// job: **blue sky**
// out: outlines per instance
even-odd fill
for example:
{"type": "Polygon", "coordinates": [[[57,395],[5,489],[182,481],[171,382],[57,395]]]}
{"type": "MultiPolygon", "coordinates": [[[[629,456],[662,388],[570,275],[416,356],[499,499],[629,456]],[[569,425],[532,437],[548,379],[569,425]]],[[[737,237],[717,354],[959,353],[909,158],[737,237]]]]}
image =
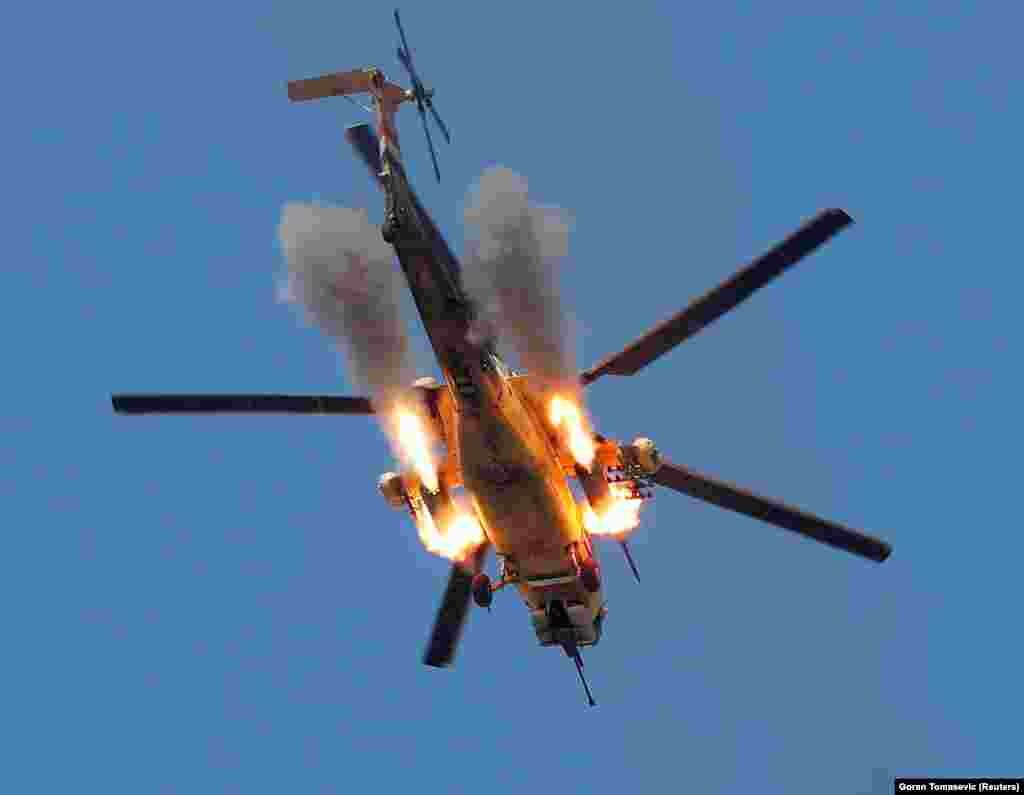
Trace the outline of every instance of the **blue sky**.
{"type": "Polygon", "coordinates": [[[348,102],[289,105],[286,80],[375,63],[399,78],[389,5],[312,2],[86,4],[24,7],[5,47],[8,258],[3,324],[10,377],[3,415],[4,626],[1,790],[13,792],[210,792],[487,791],[580,787],[593,791],[816,792],[824,779],[847,793],[888,792],[888,774],[1020,775],[1020,611],[1019,420],[1020,168],[1019,3],[756,3],[415,3],[402,8],[413,51],[454,138],[439,151],[444,183],[435,185],[414,116],[400,122],[411,174],[454,247],[462,248],[461,201],[483,168],[499,162],[527,176],[536,199],[568,208],[575,218],[563,293],[575,316],[581,367],[593,362],[675,311],[825,206],[844,206],[859,223],[753,300],[634,379],[606,380],[591,389],[589,406],[603,433],[622,439],[649,434],[672,459],[883,535],[895,545],[891,560],[879,567],[673,494],[660,492],[633,541],[644,583],[636,587],[613,545],[603,549],[611,616],[587,667],[601,707],[588,711],[568,661],[535,645],[524,609],[505,593],[491,615],[472,614],[455,671],[426,670],[418,661],[446,578],[447,564],[424,553],[407,518],[390,511],[374,490],[377,476],[393,464],[377,425],[357,418],[114,418],[110,391],[346,391],[345,373],[324,339],[274,299],[282,264],[274,233],[284,201],[316,198],[381,214],[380,198],[341,135],[360,115],[348,102]]]}

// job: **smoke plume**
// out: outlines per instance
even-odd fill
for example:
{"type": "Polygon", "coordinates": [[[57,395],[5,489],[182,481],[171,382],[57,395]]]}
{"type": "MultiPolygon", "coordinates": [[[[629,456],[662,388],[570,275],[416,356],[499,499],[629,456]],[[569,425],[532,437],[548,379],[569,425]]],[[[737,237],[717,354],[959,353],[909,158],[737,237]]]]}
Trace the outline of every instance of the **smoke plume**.
{"type": "Polygon", "coordinates": [[[532,376],[551,384],[575,383],[575,355],[570,341],[569,324],[559,293],[559,262],[568,255],[569,218],[563,210],[534,204],[530,199],[526,179],[505,167],[492,167],[484,172],[468,196],[464,212],[469,258],[464,273],[466,286],[479,305],[483,334],[499,329],[517,353],[521,364],[532,376]]]}
{"type": "Polygon", "coordinates": [[[284,206],[278,234],[288,267],[287,279],[282,291],[282,298],[301,307],[309,320],[317,324],[345,356],[351,382],[369,394],[379,412],[390,408],[416,377],[406,328],[401,320],[399,299],[403,285],[394,264],[391,248],[382,240],[378,227],[370,223],[365,211],[294,202],[284,206]]]}

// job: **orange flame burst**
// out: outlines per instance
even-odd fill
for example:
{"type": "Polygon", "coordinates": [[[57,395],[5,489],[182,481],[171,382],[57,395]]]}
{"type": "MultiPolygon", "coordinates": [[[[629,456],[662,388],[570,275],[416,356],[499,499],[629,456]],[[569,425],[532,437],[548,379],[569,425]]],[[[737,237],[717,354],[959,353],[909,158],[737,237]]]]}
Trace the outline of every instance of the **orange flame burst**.
{"type": "Polygon", "coordinates": [[[425,547],[432,553],[456,562],[463,561],[486,540],[482,529],[476,519],[465,513],[456,514],[444,529],[439,529],[430,512],[424,507],[418,518],[417,526],[420,538],[425,547]]]}
{"type": "Polygon", "coordinates": [[[593,535],[607,535],[623,537],[629,533],[639,525],[641,507],[644,500],[625,496],[613,488],[612,497],[599,516],[588,503],[583,506],[583,523],[587,532],[593,535]]]}
{"type": "Polygon", "coordinates": [[[399,447],[402,455],[410,464],[424,486],[434,494],[438,491],[439,485],[437,468],[434,462],[429,439],[417,414],[406,409],[398,409],[396,416],[396,422],[399,447]]]}
{"type": "Polygon", "coordinates": [[[590,471],[595,457],[595,446],[592,436],[586,429],[581,409],[573,402],[561,396],[554,396],[550,402],[549,419],[556,428],[561,427],[566,436],[569,449],[573,457],[581,466],[590,471]]]}

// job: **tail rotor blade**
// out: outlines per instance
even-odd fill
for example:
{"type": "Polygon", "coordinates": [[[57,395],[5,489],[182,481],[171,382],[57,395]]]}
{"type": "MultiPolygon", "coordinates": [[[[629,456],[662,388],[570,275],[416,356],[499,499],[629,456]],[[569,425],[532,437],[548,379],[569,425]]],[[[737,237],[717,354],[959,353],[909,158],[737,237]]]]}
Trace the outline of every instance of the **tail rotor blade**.
{"type": "Polygon", "coordinates": [[[419,97],[421,84],[407,52],[400,47],[396,51],[398,57],[413,83],[413,90],[419,97]]]}
{"type": "Polygon", "coordinates": [[[433,104],[432,99],[428,98],[426,104],[445,138],[447,143],[451,143],[450,135],[446,126],[440,117],[433,104]]]}
{"type": "Polygon", "coordinates": [[[426,137],[431,157],[436,178],[440,184],[441,178],[437,159],[425,113],[421,104],[420,109],[420,114],[421,120],[426,137]]]}
{"type": "MultiPolygon", "coordinates": [[[[407,72],[413,84],[412,89],[416,99],[418,109],[421,114],[425,114],[425,108],[429,109],[446,141],[450,144],[451,140],[450,132],[440,117],[433,105],[431,96],[433,92],[426,89],[413,63],[411,53],[397,9],[393,12],[403,46],[396,48],[397,57],[407,72]]],[[[427,132],[428,141],[434,161],[435,172],[439,182],[440,176],[432,143],[429,132],[427,132]]],[[[426,119],[423,124],[426,130],[426,119]]]]}
{"type": "Polygon", "coordinates": [[[404,60],[412,72],[411,61],[411,50],[408,44],[400,18],[399,12],[396,8],[394,11],[394,18],[397,26],[405,53],[406,54],[404,60]]]}

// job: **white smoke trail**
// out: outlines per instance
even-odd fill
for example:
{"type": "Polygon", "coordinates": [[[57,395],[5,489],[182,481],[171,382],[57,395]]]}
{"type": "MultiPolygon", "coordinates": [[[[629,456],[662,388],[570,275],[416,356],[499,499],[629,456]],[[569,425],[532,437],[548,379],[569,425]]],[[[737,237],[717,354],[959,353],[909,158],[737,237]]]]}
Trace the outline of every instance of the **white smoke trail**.
{"type": "Polygon", "coordinates": [[[365,211],[290,201],[283,209],[278,234],[288,267],[287,279],[281,291],[281,298],[302,308],[307,318],[317,324],[346,357],[350,377],[356,386],[368,392],[379,411],[391,406],[408,388],[416,375],[407,332],[400,315],[400,298],[403,285],[394,263],[392,249],[382,240],[378,227],[371,224],[365,211]]]}
{"type": "Polygon", "coordinates": [[[486,331],[499,330],[515,350],[521,363],[534,377],[551,384],[575,384],[575,358],[571,340],[569,319],[564,309],[559,290],[559,264],[568,254],[569,219],[565,211],[552,207],[543,207],[530,201],[526,179],[505,167],[491,167],[483,173],[467,198],[464,213],[470,255],[464,273],[466,287],[478,303],[486,331]]]}

